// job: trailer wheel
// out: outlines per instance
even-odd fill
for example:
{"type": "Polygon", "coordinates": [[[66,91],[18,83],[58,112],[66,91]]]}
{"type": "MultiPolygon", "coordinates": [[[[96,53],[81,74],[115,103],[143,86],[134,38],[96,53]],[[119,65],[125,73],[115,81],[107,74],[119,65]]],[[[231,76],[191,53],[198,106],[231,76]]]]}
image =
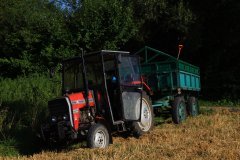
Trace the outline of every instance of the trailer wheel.
{"type": "Polygon", "coordinates": [[[189,115],[193,116],[197,116],[199,113],[199,108],[198,101],[196,97],[189,97],[187,105],[187,110],[189,115]]]}
{"type": "Polygon", "coordinates": [[[142,104],[141,117],[141,121],[139,122],[133,122],[132,127],[132,131],[134,136],[138,137],[144,134],[145,133],[149,132],[153,127],[153,110],[151,102],[145,92],[144,92],[142,96],[142,104]]]}
{"type": "Polygon", "coordinates": [[[174,123],[177,124],[178,124],[185,120],[187,116],[186,107],[185,102],[183,97],[175,97],[172,108],[172,118],[174,123]]]}
{"type": "Polygon", "coordinates": [[[106,127],[103,125],[99,123],[92,125],[89,130],[88,132],[87,139],[87,146],[90,148],[106,148],[109,144],[109,133],[106,127]]]}

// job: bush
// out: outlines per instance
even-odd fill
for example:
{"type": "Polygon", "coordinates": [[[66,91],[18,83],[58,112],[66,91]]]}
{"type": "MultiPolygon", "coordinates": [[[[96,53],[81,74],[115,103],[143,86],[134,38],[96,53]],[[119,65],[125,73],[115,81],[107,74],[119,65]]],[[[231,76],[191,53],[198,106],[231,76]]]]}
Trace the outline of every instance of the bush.
{"type": "Polygon", "coordinates": [[[1,78],[0,81],[0,127],[1,139],[9,138],[9,136],[17,130],[18,131],[22,129],[30,128],[34,132],[44,120],[47,115],[47,104],[48,100],[57,96],[60,95],[60,91],[61,85],[60,80],[60,76],[53,78],[55,79],[50,79],[45,75],[33,75],[26,77],[21,77],[14,79],[5,78],[5,79],[1,78]]]}

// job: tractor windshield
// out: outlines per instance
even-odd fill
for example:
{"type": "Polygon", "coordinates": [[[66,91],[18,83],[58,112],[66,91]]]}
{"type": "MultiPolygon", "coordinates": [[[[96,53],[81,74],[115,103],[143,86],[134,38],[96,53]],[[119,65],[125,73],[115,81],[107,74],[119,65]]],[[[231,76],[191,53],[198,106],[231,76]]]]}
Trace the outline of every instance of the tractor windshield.
{"type": "Polygon", "coordinates": [[[83,89],[84,85],[83,81],[83,77],[82,70],[83,72],[82,65],[82,64],[80,60],[70,60],[72,61],[67,61],[64,63],[63,72],[63,91],[66,92],[78,89],[83,89]]]}
{"type": "Polygon", "coordinates": [[[124,85],[137,86],[141,85],[141,81],[139,67],[139,61],[137,57],[130,56],[122,56],[121,59],[121,64],[120,62],[119,67],[120,81],[121,85],[124,85]]]}

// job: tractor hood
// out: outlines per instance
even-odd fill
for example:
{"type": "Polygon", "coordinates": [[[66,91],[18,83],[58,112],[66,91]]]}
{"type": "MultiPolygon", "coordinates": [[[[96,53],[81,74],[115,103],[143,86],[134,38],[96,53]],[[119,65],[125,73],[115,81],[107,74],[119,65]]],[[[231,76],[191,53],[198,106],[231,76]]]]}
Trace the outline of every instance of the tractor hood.
{"type": "MultiPolygon", "coordinates": [[[[77,92],[79,93],[66,94],[65,96],[54,99],[48,102],[48,107],[50,112],[50,116],[55,119],[56,119],[56,122],[66,120],[70,121],[72,127],[76,130],[78,129],[79,125],[80,114],[80,110],[86,107],[86,101],[84,97],[84,93],[82,92],[77,92]]],[[[93,92],[90,90],[89,89],[88,103],[90,107],[96,106],[95,105],[94,99],[93,95],[93,92]]]]}

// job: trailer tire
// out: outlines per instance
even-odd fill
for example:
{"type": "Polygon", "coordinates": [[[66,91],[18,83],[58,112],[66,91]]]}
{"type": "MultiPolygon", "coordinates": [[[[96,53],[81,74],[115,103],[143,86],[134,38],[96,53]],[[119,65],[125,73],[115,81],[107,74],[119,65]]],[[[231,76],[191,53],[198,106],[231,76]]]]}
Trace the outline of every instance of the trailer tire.
{"type": "Polygon", "coordinates": [[[133,122],[132,125],[132,132],[134,136],[139,137],[144,134],[150,131],[153,127],[153,121],[154,117],[153,110],[151,102],[149,98],[149,96],[147,96],[145,92],[144,92],[142,96],[142,104],[141,117],[141,121],[139,122],[133,122]]]}
{"type": "Polygon", "coordinates": [[[178,96],[180,97],[175,97],[174,100],[172,107],[172,119],[175,124],[179,124],[186,119],[187,115],[186,107],[185,103],[184,98],[183,96],[178,96]]]}
{"type": "Polygon", "coordinates": [[[97,124],[92,125],[89,130],[88,132],[87,139],[87,146],[90,148],[106,148],[109,144],[109,133],[107,129],[104,125],[100,123],[95,123],[97,124]]]}
{"type": "Polygon", "coordinates": [[[198,101],[196,97],[191,96],[191,97],[188,98],[187,109],[189,115],[192,116],[197,116],[199,113],[199,108],[198,101]]]}

